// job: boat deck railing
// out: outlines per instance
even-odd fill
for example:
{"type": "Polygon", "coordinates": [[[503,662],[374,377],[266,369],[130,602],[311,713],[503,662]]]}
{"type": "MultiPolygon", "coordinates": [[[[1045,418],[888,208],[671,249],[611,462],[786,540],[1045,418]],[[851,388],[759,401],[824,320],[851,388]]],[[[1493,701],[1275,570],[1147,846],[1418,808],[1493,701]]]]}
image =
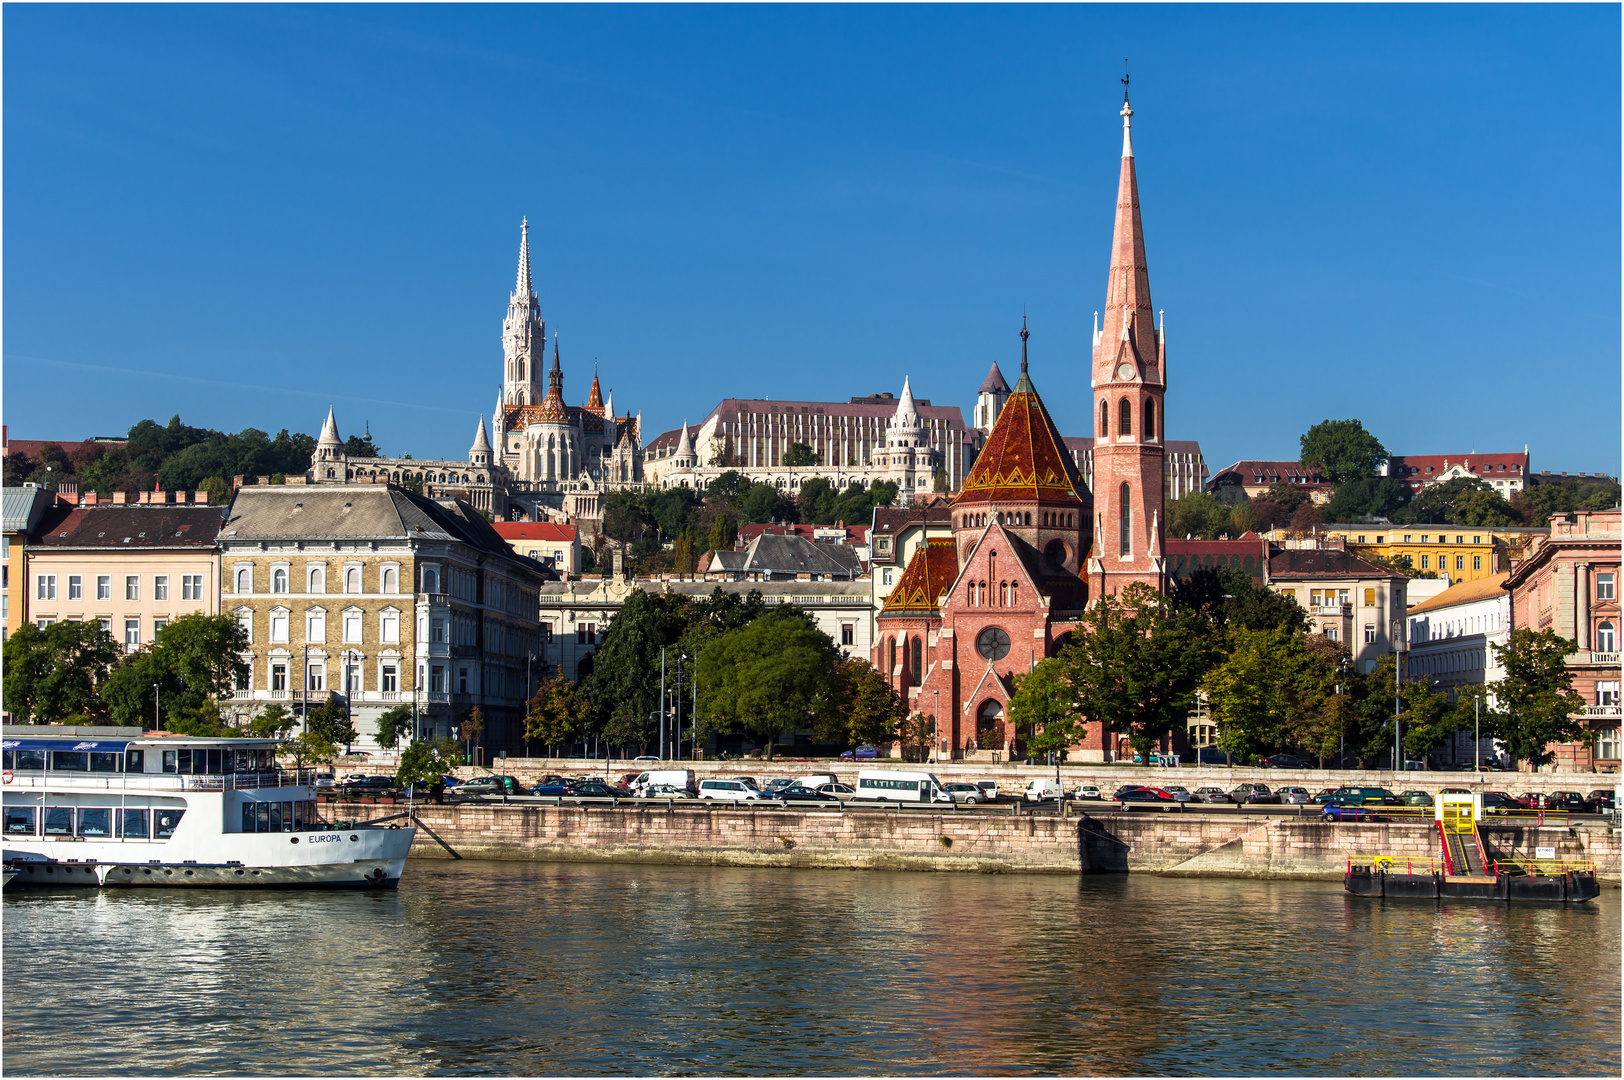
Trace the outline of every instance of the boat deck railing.
{"type": "Polygon", "coordinates": [[[266,770],[261,772],[218,774],[131,773],[84,773],[74,772],[28,773],[18,772],[6,783],[11,787],[82,791],[172,790],[215,791],[311,786],[316,778],[314,770],[266,770]]]}
{"type": "Polygon", "coordinates": [[[1598,868],[1593,860],[1580,858],[1532,859],[1523,858],[1498,860],[1493,864],[1496,876],[1506,873],[1521,876],[1561,876],[1571,872],[1596,874],[1598,868]]]}
{"type": "Polygon", "coordinates": [[[1402,856],[1373,854],[1349,855],[1347,862],[1347,870],[1350,874],[1356,869],[1371,871],[1381,870],[1389,873],[1428,874],[1448,872],[1443,859],[1430,856],[1402,856]]]}

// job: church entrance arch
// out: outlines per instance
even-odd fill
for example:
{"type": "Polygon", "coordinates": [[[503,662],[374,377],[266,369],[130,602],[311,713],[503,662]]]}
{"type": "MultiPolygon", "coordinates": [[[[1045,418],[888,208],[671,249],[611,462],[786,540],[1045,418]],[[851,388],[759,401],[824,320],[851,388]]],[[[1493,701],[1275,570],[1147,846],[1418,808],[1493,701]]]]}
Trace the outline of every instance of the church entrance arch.
{"type": "Polygon", "coordinates": [[[988,699],[977,708],[975,747],[980,750],[1000,750],[1004,748],[1004,718],[1005,712],[1003,703],[996,699],[988,699]]]}

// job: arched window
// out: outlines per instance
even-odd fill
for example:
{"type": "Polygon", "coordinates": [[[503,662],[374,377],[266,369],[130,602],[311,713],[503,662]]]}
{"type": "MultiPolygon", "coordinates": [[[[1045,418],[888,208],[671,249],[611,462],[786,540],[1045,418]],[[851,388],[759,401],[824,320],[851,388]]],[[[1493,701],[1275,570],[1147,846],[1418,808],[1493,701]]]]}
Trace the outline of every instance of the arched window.
{"type": "Polygon", "coordinates": [[[439,574],[436,567],[429,566],[424,568],[423,573],[423,591],[427,593],[436,593],[440,592],[439,583],[439,574]]]}
{"type": "Polygon", "coordinates": [[[1018,582],[1011,582],[1009,589],[1009,605],[1013,607],[1018,605],[1018,582]]]}
{"type": "Polygon", "coordinates": [[[1154,440],[1156,436],[1155,403],[1153,399],[1147,398],[1144,404],[1144,414],[1143,437],[1148,440],[1154,440]]]}
{"type": "Polygon", "coordinates": [[[314,566],[308,570],[308,592],[314,594],[325,593],[325,578],[324,567],[314,566]]]}
{"type": "Polygon", "coordinates": [[[1103,398],[1100,400],[1099,423],[1099,438],[1109,438],[1109,409],[1107,399],[1103,398]]]}
{"type": "Polygon", "coordinates": [[[287,593],[288,589],[288,575],[286,569],[278,568],[273,571],[272,578],[272,593],[287,593]]]}
{"type": "Polygon", "coordinates": [[[896,642],[894,638],[887,641],[889,657],[888,655],[887,674],[889,675],[895,672],[896,666],[896,642]]]}
{"type": "Polygon", "coordinates": [[[1032,516],[1030,512],[1027,512],[1024,516],[1024,522],[1026,526],[1031,526],[1032,522],[1032,516]]]}
{"type": "Polygon", "coordinates": [[[397,571],[392,567],[386,567],[382,573],[382,592],[387,593],[396,593],[398,590],[398,584],[397,571]]]}
{"type": "Polygon", "coordinates": [[[247,567],[242,567],[237,570],[236,577],[236,592],[242,594],[250,593],[252,591],[251,574],[251,569],[247,567]]]}
{"type": "Polygon", "coordinates": [[[1119,554],[1124,557],[1131,555],[1131,500],[1129,484],[1125,482],[1120,485],[1119,492],[1119,554]]]}
{"type": "Polygon", "coordinates": [[[1009,587],[1008,582],[1000,581],[999,606],[1009,606],[1009,587]]]}
{"type": "Polygon", "coordinates": [[[361,593],[361,570],[357,567],[350,567],[345,570],[345,593],[361,593]]]}
{"type": "Polygon", "coordinates": [[[1120,401],[1119,414],[1119,436],[1130,436],[1132,432],[1132,410],[1131,401],[1125,397],[1120,401]]]}
{"type": "Polygon", "coordinates": [[[1597,626],[1596,643],[1596,652],[1610,653],[1615,651],[1616,639],[1614,623],[1608,621],[1603,621],[1597,626]]]}
{"type": "Polygon", "coordinates": [[[912,685],[917,686],[921,685],[923,676],[923,639],[919,635],[911,638],[912,664],[912,685]]]}

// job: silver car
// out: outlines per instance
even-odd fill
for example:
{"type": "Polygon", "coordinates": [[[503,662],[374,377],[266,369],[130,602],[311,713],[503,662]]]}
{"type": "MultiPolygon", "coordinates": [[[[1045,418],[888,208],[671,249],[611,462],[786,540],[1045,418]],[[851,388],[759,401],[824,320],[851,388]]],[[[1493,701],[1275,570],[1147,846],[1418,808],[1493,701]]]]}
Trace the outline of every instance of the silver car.
{"type": "Polygon", "coordinates": [[[987,796],[984,790],[976,784],[964,783],[947,783],[942,786],[941,793],[938,797],[946,796],[950,798],[952,802],[974,805],[987,800],[987,796]]]}
{"type": "Polygon", "coordinates": [[[1291,787],[1277,788],[1277,793],[1282,804],[1307,805],[1312,802],[1312,795],[1305,787],[1293,786],[1291,787]]]}
{"type": "Polygon", "coordinates": [[[1221,788],[1214,786],[1207,786],[1197,789],[1193,801],[1214,804],[1230,803],[1229,795],[1221,788]]]}
{"type": "Polygon", "coordinates": [[[1197,801],[1192,793],[1186,788],[1180,785],[1163,786],[1161,789],[1171,795],[1176,802],[1187,803],[1197,801]]]}

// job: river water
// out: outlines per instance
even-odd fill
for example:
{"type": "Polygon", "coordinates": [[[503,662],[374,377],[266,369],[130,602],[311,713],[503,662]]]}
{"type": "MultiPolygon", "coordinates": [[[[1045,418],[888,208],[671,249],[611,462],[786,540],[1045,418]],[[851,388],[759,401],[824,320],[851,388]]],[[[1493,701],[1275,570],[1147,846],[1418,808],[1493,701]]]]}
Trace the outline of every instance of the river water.
{"type": "Polygon", "coordinates": [[[1023,876],[413,860],[399,890],[381,893],[204,891],[6,892],[3,899],[3,1068],[17,1075],[844,1074],[1620,1075],[1620,892],[1571,906],[1376,901],[1346,896],[1338,884],[1115,876],[1023,876]]]}

